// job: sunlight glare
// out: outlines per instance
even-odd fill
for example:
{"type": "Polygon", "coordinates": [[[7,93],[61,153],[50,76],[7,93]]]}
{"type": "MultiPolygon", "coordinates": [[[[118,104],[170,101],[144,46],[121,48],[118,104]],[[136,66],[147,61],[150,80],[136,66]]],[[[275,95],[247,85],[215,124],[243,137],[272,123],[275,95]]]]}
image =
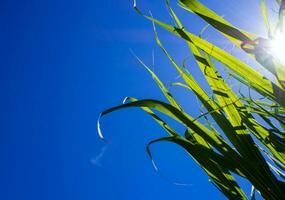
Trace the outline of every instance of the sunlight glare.
{"type": "Polygon", "coordinates": [[[274,57],[281,63],[285,65],[285,35],[284,33],[280,33],[278,34],[277,34],[271,42],[271,52],[274,57]]]}

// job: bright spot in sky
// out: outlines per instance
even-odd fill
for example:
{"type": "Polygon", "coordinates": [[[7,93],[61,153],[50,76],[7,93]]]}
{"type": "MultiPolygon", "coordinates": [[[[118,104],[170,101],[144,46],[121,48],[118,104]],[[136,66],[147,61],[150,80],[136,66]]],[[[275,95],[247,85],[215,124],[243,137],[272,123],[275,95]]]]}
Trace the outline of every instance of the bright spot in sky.
{"type": "Polygon", "coordinates": [[[271,52],[274,57],[281,63],[285,65],[285,33],[279,34],[281,33],[277,34],[271,42],[271,52]]]}

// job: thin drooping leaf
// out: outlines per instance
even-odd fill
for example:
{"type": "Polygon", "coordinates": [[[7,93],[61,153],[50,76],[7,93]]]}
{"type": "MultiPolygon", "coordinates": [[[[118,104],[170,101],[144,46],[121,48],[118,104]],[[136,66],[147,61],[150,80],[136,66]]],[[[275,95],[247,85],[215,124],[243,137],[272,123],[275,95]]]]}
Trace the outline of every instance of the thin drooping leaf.
{"type": "Polygon", "coordinates": [[[193,121],[193,118],[184,112],[170,105],[160,101],[154,100],[140,100],[128,103],[111,108],[101,113],[100,117],[102,117],[114,111],[125,108],[136,107],[154,109],[168,116],[177,121],[186,127],[190,127],[193,131],[201,136],[210,144],[214,147],[224,155],[230,155],[232,156],[227,156],[227,159],[232,160],[232,162],[238,162],[242,167],[242,160],[240,160],[240,156],[231,148],[223,138],[219,135],[214,134],[203,125],[197,121],[193,121]]]}
{"type": "Polygon", "coordinates": [[[100,118],[114,111],[125,108],[136,107],[154,109],[172,118],[187,127],[191,127],[192,130],[201,135],[211,144],[212,144],[221,151],[227,152],[229,151],[234,157],[237,156],[236,152],[232,151],[231,147],[227,145],[227,144],[221,137],[217,135],[213,135],[211,131],[209,130],[203,125],[197,121],[193,122],[193,117],[192,117],[184,112],[166,103],[160,101],[154,100],[139,100],[137,101],[136,101],[117,106],[106,110],[101,113],[100,118]]]}
{"type": "Polygon", "coordinates": [[[152,155],[149,147],[153,144],[159,142],[165,141],[172,142],[177,144],[187,151],[193,158],[205,171],[215,183],[222,192],[230,199],[247,199],[245,195],[238,185],[234,178],[231,175],[227,168],[227,164],[231,164],[226,162],[226,160],[223,161],[223,157],[213,151],[206,143],[202,144],[198,143],[193,143],[179,136],[174,136],[176,137],[171,137],[161,138],[154,140],[149,143],[147,147],[147,152],[152,160],[152,155]],[[224,163],[222,164],[216,164],[218,163],[224,163]]]}

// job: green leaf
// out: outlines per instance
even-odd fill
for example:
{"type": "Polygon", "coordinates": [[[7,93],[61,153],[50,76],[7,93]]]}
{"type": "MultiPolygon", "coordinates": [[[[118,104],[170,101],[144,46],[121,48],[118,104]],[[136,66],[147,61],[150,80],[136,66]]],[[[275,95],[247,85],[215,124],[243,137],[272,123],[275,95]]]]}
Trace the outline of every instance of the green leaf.
{"type": "Polygon", "coordinates": [[[271,37],[271,30],[269,21],[267,11],[266,5],[264,0],[261,0],[262,11],[264,22],[264,24],[266,28],[268,35],[268,37],[271,37]]]}
{"type": "Polygon", "coordinates": [[[227,37],[234,43],[238,46],[239,46],[245,41],[252,40],[257,38],[258,37],[254,35],[237,28],[231,24],[211,10],[196,0],[179,0],[179,4],[184,8],[186,8],[199,16],[227,37]]]}
{"type": "Polygon", "coordinates": [[[205,143],[202,144],[198,143],[194,144],[187,140],[183,138],[178,136],[172,137],[160,138],[150,142],[147,146],[147,151],[152,161],[153,161],[152,156],[150,149],[150,145],[154,144],[154,143],[167,141],[168,142],[172,142],[177,144],[187,151],[192,157],[195,160],[217,185],[220,190],[230,199],[247,199],[245,195],[233,177],[229,172],[228,167],[232,167],[232,164],[227,162],[223,157],[213,151],[213,149],[205,143]]]}

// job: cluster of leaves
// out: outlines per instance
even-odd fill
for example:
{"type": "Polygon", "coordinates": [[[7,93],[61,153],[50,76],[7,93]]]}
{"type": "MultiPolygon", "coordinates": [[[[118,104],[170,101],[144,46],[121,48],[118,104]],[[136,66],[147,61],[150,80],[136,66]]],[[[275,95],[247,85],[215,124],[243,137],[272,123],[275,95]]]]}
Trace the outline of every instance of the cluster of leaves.
{"type": "MultiPolygon", "coordinates": [[[[171,7],[166,3],[171,15],[175,22],[175,26],[167,24],[142,13],[134,3],[134,8],[141,15],[155,24],[185,40],[214,95],[214,98],[205,90],[185,68],[177,63],[166,50],[160,40],[154,27],[156,42],[165,54],[184,81],[174,84],[184,87],[194,93],[207,111],[198,118],[194,118],[185,112],[170,93],[167,88],[150,68],[138,58],[139,62],[148,70],[168,101],[167,103],[150,99],[138,100],[129,96],[122,105],[108,109],[101,113],[100,117],[122,108],[138,107],[142,109],[154,119],[169,135],[168,137],[160,138],[149,143],[147,149],[151,158],[150,145],[157,142],[167,141],[175,143],[185,149],[189,154],[201,167],[208,175],[212,183],[229,199],[248,199],[244,192],[235,179],[233,173],[248,180],[254,186],[250,198],[254,199],[255,191],[259,192],[264,199],[277,200],[285,199],[285,184],[282,180],[284,176],[285,162],[285,66],[271,55],[267,45],[274,37],[275,32],[281,30],[283,25],[283,10],[285,6],[285,1],[276,1],[280,6],[278,22],[274,31],[270,27],[265,4],[262,0],[262,11],[266,28],[268,32],[268,38],[263,38],[240,29],[236,27],[196,0],[179,0],[179,6],[199,16],[223,35],[235,45],[245,51],[249,56],[274,75],[276,81],[269,79],[229,53],[214,45],[202,38],[187,31],[171,7]],[[233,91],[220,74],[213,61],[219,62],[228,69],[231,76],[247,87],[259,94],[262,98],[255,99],[248,95],[233,91]],[[184,126],[186,130],[184,135],[179,134],[165,121],[158,116],[156,112],[165,114],[184,126]],[[219,126],[219,131],[212,125],[213,120],[219,126]],[[199,118],[204,118],[207,124],[199,122],[199,118]],[[211,115],[212,121],[207,117],[211,115]]],[[[98,122],[98,131],[101,138],[103,138],[98,122]]]]}

